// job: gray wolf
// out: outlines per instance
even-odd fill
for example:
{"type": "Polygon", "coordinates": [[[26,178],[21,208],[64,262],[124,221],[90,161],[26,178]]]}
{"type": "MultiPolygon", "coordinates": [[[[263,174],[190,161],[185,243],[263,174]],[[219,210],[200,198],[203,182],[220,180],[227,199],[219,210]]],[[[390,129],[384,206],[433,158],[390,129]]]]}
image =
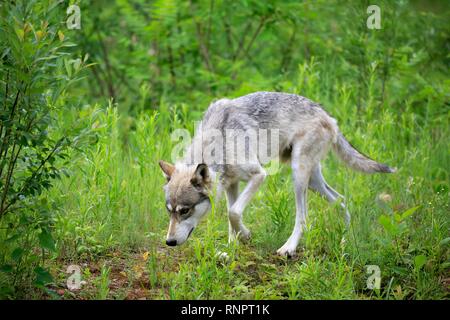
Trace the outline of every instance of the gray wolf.
{"type": "Polygon", "coordinates": [[[346,208],[343,196],[327,184],[322,174],[320,162],[330,149],[350,168],[366,173],[393,173],[395,169],[375,161],[355,149],[345,138],[339,130],[337,123],[320,105],[304,97],[294,94],[271,92],[257,92],[234,99],[222,99],[212,103],[204,115],[202,122],[186,152],[186,156],[174,165],[164,161],[158,162],[168,182],[164,186],[167,210],[170,216],[170,221],[166,242],[170,246],[180,245],[185,242],[199,222],[211,208],[210,195],[215,189],[219,197],[225,191],[228,205],[229,231],[229,241],[236,239],[246,242],[250,237],[250,232],[243,222],[244,209],[263,182],[267,174],[262,159],[261,152],[246,144],[242,152],[236,152],[233,144],[223,143],[240,137],[243,133],[254,132],[264,129],[277,133],[277,142],[276,147],[265,142],[263,144],[270,152],[269,159],[277,158],[291,166],[294,186],[296,209],[295,225],[291,235],[286,242],[277,252],[281,255],[290,256],[294,255],[306,224],[307,212],[307,192],[308,188],[318,193],[331,203],[340,200],[345,216],[346,223],[350,223],[350,215],[346,208]],[[205,149],[226,155],[224,161],[220,162],[205,156],[205,149]],[[243,190],[239,194],[239,182],[248,182],[243,190]],[[244,153],[246,161],[241,162],[235,160],[244,153]]]}

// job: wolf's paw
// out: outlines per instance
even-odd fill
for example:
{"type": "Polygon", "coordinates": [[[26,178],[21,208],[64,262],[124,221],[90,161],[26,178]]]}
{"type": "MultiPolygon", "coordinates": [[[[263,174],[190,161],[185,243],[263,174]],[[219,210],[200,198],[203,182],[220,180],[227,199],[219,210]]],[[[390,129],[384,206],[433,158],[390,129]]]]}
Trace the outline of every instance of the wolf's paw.
{"type": "Polygon", "coordinates": [[[229,234],[228,243],[233,243],[231,242],[238,241],[244,243],[246,243],[250,241],[251,237],[251,232],[247,229],[246,228],[238,232],[232,231],[229,234]]]}
{"type": "Polygon", "coordinates": [[[279,249],[277,250],[277,254],[281,256],[290,258],[295,256],[296,254],[296,249],[297,248],[293,247],[294,248],[284,245],[279,249]]]}
{"type": "Polygon", "coordinates": [[[224,262],[229,261],[229,255],[225,252],[219,251],[219,249],[216,253],[216,257],[220,260],[224,262]]]}
{"type": "Polygon", "coordinates": [[[228,239],[228,243],[232,243],[236,241],[237,240],[236,238],[237,236],[235,232],[231,232],[229,235],[228,239]]]}
{"type": "Polygon", "coordinates": [[[238,238],[241,242],[246,243],[250,241],[251,237],[251,232],[246,228],[238,232],[238,238]]]}

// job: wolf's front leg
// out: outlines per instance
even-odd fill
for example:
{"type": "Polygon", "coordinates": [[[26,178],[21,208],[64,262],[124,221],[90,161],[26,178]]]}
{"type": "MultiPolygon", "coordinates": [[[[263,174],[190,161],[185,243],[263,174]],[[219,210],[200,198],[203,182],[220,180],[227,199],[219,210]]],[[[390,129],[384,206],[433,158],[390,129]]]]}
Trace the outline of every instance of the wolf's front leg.
{"type": "MultiPolygon", "coordinates": [[[[236,201],[238,196],[239,184],[237,182],[230,185],[226,188],[227,202],[227,206],[228,212],[230,212],[231,208],[236,201]]],[[[236,238],[236,233],[232,225],[230,219],[229,221],[229,234],[228,243],[233,242],[236,238]]]]}
{"type": "MultiPolygon", "coordinates": [[[[253,174],[248,183],[241,194],[237,198],[235,202],[229,207],[229,241],[233,241],[237,237],[242,241],[249,241],[251,234],[247,227],[243,223],[243,213],[245,208],[264,180],[266,175],[266,174],[263,168],[261,168],[257,173],[253,174]]],[[[238,188],[236,186],[235,194],[239,193],[238,192],[238,188]]],[[[228,189],[227,192],[228,197],[231,197],[228,194],[228,189]]]]}

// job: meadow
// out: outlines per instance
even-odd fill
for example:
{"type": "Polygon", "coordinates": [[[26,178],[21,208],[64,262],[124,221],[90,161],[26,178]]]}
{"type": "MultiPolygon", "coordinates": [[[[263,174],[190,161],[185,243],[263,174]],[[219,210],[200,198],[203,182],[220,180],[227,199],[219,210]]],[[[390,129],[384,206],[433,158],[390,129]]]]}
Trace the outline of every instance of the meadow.
{"type": "MultiPolygon", "coordinates": [[[[28,44],[44,41],[68,44],[62,56],[50,53],[45,60],[56,63],[36,70],[41,79],[66,79],[71,86],[60,90],[55,86],[36,86],[24,103],[40,95],[39,101],[23,109],[49,104],[45,129],[50,142],[42,149],[44,154],[62,137],[69,139],[61,157],[48,165],[48,176],[39,182],[44,186],[26,194],[12,184],[11,209],[0,211],[0,297],[4,299],[448,299],[449,275],[449,9],[445,1],[380,1],[382,29],[367,29],[366,1],[81,1],[82,29],[65,30],[66,8],[72,1],[56,6],[49,14],[52,1],[32,2],[14,11],[2,6],[2,31],[6,35],[9,21],[13,27],[22,20],[35,25],[28,44]],[[169,220],[162,187],[166,183],[157,161],[170,160],[176,141],[170,136],[175,129],[188,129],[190,133],[212,100],[224,97],[232,98],[256,91],[282,91],[302,95],[319,103],[336,119],[347,140],[372,158],[398,168],[395,174],[362,175],[345,167],[331,153],[321,165],[327,182],[346,197],[352,221],[347,229],[339,205],[332,205],[309,191],[307,229],[294,259],[276,256],[276,251],[291,234],[296,209],[289,165],[268,177],[246,210],[243,220],[253,233],[249,244],[228,244],[228,220],[225,199],[219,201],[183,246],[173,248],[164,245],[169,220]],[[79,287],[70,291],[70,280],[81,282],[79,287]],[[65,59],[82,59],[71,66],[65,59]],[[25,6],[33,7],[33,15],[27,15],[25,6]],[[228,253],[229,259],[221,259],[219,251],[228,253]],[[60,94],[51,101],[49,90],[60,94]],[[75,73],[80,78],[68,80],[75,73]]],[[[17,80],[2,95],[3,114],[10,114],[7,105],[15,105],[15,89],[28,80],[31,88],[37,82],[17,65],[43,52],[27,44],[26,36],[19,33],[1,39],[3,88],[17,74],[17,80]]],[[[42,168],[28,165],[25,158],[15,166],[18,180],[30,184],[42,168]]],[[[36,148],[40,143],[26,143],[23,149],[36,148]]],[[[16,148],[7,149],[5,160],[16,148]]]]}

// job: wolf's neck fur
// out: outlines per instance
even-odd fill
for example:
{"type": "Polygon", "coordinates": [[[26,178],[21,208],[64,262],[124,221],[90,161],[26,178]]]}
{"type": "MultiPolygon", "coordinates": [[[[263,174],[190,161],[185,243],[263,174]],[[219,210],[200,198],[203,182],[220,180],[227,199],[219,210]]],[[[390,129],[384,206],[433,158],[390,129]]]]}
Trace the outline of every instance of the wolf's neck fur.
{"type": "Polygon", "coordinates": [[[202,124],[200,124],[195,133],[190,145],[186,148],[185,153],[183,158],[176,162],[175,166],[179,170],[183,170],[190,171],[194,172],[199,164],[206,164],[208,168],[208,171],[211,183],[210,190],[212,194],[216,194],[216,198],[220,198],[222,191],[220,180],[221,172],[223,166],[212,163],[208,163],[205,159],[203,152],[205,145],[212,142],[203,140],[202,124]]]}
{"type": "MultiPolygon", "coordinates": [[[[208,166],[208,171],[210,183],[209,188],[211,195],[216,195],[216,199],[220,199],[222,191],[221,184],[219,180],[220,174],[219,172],[215,171],[213,167],[208,166]]],[[[176,170],[181,171],[187,172],[189,174],[193,174],[198,165],[202,163],[202,162],[197,163],[193,163],[189,161],[185,158],[175,163],[176,170]]]]}

